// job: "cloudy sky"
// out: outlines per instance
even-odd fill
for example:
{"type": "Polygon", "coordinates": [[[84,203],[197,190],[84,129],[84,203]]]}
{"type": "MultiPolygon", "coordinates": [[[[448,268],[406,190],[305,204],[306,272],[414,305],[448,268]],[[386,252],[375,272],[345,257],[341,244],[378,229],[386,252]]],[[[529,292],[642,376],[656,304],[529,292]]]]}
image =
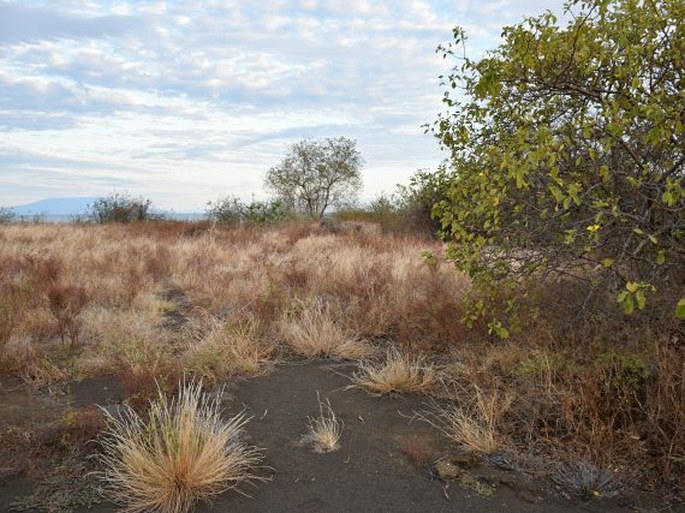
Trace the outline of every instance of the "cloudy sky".
{"type": "Polygon", "coordinates": [[[450,41],[452,27],[459,24],[468,31],[467,55],[475,57],[498,44],[502,26],[549,9],[560,13],[562,0],[196,0],[163,1],[85,0],[0,0],[0,206],[10,206],[50,197],[96,196],[125,191],[151,198],[157,206],[182,211],[203,210],[206,202],[228,194],[263,197],[262,183],[265,170],[281,161],[289,145],[302,139],[345,136],[356,140],[366,162],[363,172],[367,199],[404,181],[418,168],[434,168],[443,159],[435,141],[420,126],[433,120],[442,107],[438,75],[447,71],[450,64],[435,53],[437,44],[450,41]]]}

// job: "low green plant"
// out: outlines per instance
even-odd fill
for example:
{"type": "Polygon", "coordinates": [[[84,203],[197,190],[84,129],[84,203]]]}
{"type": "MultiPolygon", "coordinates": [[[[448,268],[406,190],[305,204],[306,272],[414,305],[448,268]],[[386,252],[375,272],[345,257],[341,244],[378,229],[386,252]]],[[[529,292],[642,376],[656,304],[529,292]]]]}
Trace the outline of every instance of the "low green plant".
{"type": "Polygon", "coordinates": [[[554,352],[550,352],[528,358],[519,362],[511,369],[510,373],[511,377],[522,378],[549,372],[558,373],[564,370],[568,366],[568,362],[566,356],[560,353],[554,352]]]}
{"type": "Polygon", "coordinates": [[[608,351],[598,355],[596,362],[598,366],[608,373],[609,377],[609,383],[614,387],[618,389],[622,389],[632,393],[639,393],[643,390],[651,372],[649,363],[643,356],[636,354],[612,351],[608,351]]]}

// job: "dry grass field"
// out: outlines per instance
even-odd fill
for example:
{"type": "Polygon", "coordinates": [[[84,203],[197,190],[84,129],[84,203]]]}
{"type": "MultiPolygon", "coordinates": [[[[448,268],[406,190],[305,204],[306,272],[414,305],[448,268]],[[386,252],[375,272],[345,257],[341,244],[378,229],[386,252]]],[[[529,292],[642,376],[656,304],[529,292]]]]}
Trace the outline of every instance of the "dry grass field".
{"type": "MultiPolygon", "coordinates": [[[[504,459],[526,474],[546,477],[566,494],[587,497],[611,496],[636,485],[666,484],[673,502],[682,491],[685,468],[685,361],[681,341],[653,336],[648,340],[618,341],[587,329],[563,333],[541,320],[532,319],[525,332],[506,341],[493,340],[484,328],[465,328],[461,301],[470,293],[470,282],[443,258],[444,246],[434,241],[367,230],[332,234],[302,222],[273,227],[221,227],[203,223],[160,222],[125,225],[0,225],[0,371],[2,379],[2,406],[8,413],[0,423],[1,476],[6,480],[21,476],[44,479],[54,458],[74,462],[78,471],[114,475],[97,466],[116,461],[118,496],[125,495],[122,454],[110,453],[123,429],[140,437],[162,425],[163,447],[178,447],[171,419],[181,410],[174,398],[180,382],[201,379],[207,395],[222,385],[269,374],[288,362],[306,360],[347,362],[349,387],[373,395],[419,394],[423,405],[413,412],[413,422],[422,422],[455,447],[484,461],[504,459]],[[60,390],[101,379],[116,383],[131,420],[140,417],[134,429],[123,425],[121,413],[59,399],[60,390]],[[105,451],[106,457],[82,463],[86,455],[105,451]]],[[[335,404],[319,400],[319,417],[309,418],[310,437],[331,451],[343,432],[335,404]]],[[[243,479],[220,474],[213,483],[166,504],[163,493],[154,506],[160,511],[187,511],[195,498],[212,495],[243,479]]],[[[263,454],[212,424],[226,447],[241,447],[256,466],[263,454]]],[[[123,440],[141,458],[151,440],[123,440]]],[[[205,454],[197,440],[188,440],[185,454],[205,454]]],[[[406,447],[406,457],[416,459],[424,448],[415,444],[406,447]]],[[[181,387],[179,402],[201,391],[181,387]]],[[[187,422],[217,422],[214,409],[205,420],[202,415],[187,422]]],[[[47,511],[62,511],[54,503],[34,507],[47,511]]],[[[153,507],[140,504],[128,504],[131,511],[153,507]]],[[[196,396],[196,405],[215,404],[196,396]]],[[[242,429],[242,418],[237,416],[236,433],[242,429]]],[[[247,480],[254,469],[243,469],[247,480]]]]}

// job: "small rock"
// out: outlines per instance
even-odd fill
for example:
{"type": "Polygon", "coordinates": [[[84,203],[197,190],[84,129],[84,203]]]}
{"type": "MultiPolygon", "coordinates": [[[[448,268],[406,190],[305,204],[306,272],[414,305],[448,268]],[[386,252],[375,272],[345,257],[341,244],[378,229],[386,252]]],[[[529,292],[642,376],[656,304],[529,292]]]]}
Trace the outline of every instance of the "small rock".
{"type": "Polygon", "coordinates": [[[515,480],[510,476],[506,475],[503,475],[498,477],[499,483],[504,486],[511,488],[514,488],[515,484],[515,480]]]}
{"type": "Polygon", "coordinates": [[[475,452],[471,451],[465,451],[455,455],[450,458],[451,462],[463,468],[469,469],[475,467],[478,462],[479,458],[475,452]]]}
{"type": "Polygon", "coordinates": [[[463,472],[459,479],[459,484],[463,487],[474,491],[482,497],[492,497],[495,493],[497,487],[483,478],[468,472],[463,472]]]}
{"type": "Polygon", "coordinates": [[[479,481],[477,477],[469,473],[464,473],[460,478],[460,484],[465,487],[472,488],[476,487],[479,483],[479,481]]]}
{"type": "Polygon", "coordinates": [[[540,498],[537,494],[530,490],[523,489],[517,492],[517,497],[523,500],[532,504],[539,502],[540,498]]]}
{"type": "Polygon", "coordinates": [[[455,464],[450,461],[446,459],[441,459],[434,464],[434,469],[437,474],[441,479],[446,480],[456,479],[460,475],[461,471],[455,464]]]}

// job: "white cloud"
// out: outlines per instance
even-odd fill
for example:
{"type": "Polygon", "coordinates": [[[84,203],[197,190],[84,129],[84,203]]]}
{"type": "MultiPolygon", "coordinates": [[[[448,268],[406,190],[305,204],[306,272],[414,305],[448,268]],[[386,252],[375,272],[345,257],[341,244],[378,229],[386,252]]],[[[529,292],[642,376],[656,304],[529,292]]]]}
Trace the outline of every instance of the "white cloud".
{"type": "Polygon", "coordinates": [[[501,25],[522,20],[523,15],[560,7],[563,0],[519,0],[483,2],[442,0],[266,0],[260,3],[235,0],[124,1],[84,0],[0,2],[0,129],[4,131],[0,146],[0,205],[17,202],[17,183],[23,183],[21,198],[32,201],[48,194],[64,195],[108,193],[106,183],[143,194],[176,209],[196,209],[220,195],[261,193],[262,174],[281,159],[289,144],[303,137],[347,136],[356,138],[365,158],[365,197],[405,180],[415,169],[436,165],[442,158],[434,141],[421,130],[442,108],[437,76],[446,71],[447,63],[434,53],[437,44],[450,40],[452,27],[458,23],[468,29],[471,57],[497,44],[501,25]],[[25,184],[34,183],[35,197],[25,198],[31,189],[25,184]]]}

